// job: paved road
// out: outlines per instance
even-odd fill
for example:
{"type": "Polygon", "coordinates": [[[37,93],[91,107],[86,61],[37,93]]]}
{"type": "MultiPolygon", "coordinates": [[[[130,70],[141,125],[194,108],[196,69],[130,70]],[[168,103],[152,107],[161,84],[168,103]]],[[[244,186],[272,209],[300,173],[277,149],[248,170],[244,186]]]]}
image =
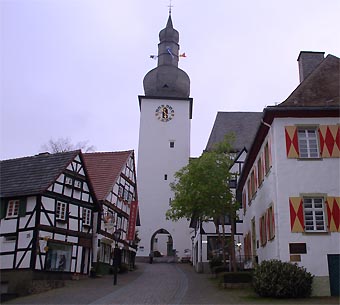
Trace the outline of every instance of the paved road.
{"type": "Polygon", "coordinates": [[[85,279],[77,281],[67,281],[65,287],[53,290],[43,293],[20,298],[5,303],[8,304],[85,304],[89,305],[120,304],[223,304],[339,304],[339,299],[333,298],[319,298],[296,300],[266,300],[256,297],[251,290],[231,289],[221,289],[217,287],[215,282],[211,279],[209,275],[201,274],[197,274],[189,264],[140,264],[136,271],[118,276],[118,286],[113,286],[112,276],[106,276],[102,278],[92,279],[85,279]]]}

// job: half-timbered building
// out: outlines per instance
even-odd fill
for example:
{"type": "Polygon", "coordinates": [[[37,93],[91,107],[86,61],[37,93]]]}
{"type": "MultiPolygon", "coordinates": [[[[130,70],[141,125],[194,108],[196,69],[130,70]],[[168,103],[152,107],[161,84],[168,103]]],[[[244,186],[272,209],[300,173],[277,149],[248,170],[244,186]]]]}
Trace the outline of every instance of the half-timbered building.
{"type": "Polygon", "coordinates": [[[120,265],[125,264],[131,268],[134,262],[137,246],[135,242],[135,226],[139,224],[138,215],[138,202],[134,152],[132,151],[90,153],[84,154],[85,162],[94,191],[95,196],[100,206],[100,211],[95,213],[94,226],[95,230],[93,246],[93,258],[94,266],[97,272],[102,274],[110,272],[114,262],[120,265]]]}
{"type": "Polygon", "coordinates": [[[57,279],[68,278],[74,274],[88,274],[91,268],[92,254],[93,212],[97,210],[97,205],[93,197],[91,188],[84,164],[82,153],[79,149],[75,151],[53,154],[45,153],[29,157],[1,161],[0,166],[1,179],[0,183],[1,209],[0,232],[0,252],[1,282],[5,285],[8,292],[14,292],[25,294],[35,279],[57,279]]]}
{"type": "MultiPolygon", "coordinates": [[[[230,170],[233,178],[230,182],[230,187],[233,193],[236,193],[236,186],[248,151],[254,139],[256,131],[261,121],[262,112],[218,112],[206,147],[206,151],[212,151],[215,145],[223,141],[227,135],[232,135],[234,139],[231,152],[234,158],[234,163],[230,170]]],[[[219,236],[216,225],[218,225],[219,232],[222,232],[222,221],[218,224],[212,220],[201,223],[197,219],[193,217],[190,226],[195,229],[195,233],[193,239],[192,261],[195,268],[198,272],[210,272],[209,261],[213,258],[222,258],[222,250],[219,236]]],[[[236,242],[236,256],[239,267],[243,262],[243,248],[240,247],[240,242],[242,239],[242,231],[243,213],[242,206],[238,212],[238,217],[235,223],[234,230],[236,242]]],[[[225,227],[223,232],[226,232],[226,239],[230,239],[231,233],[231,222],[230,218],[227,214],[223,222],[225,227]]]]}

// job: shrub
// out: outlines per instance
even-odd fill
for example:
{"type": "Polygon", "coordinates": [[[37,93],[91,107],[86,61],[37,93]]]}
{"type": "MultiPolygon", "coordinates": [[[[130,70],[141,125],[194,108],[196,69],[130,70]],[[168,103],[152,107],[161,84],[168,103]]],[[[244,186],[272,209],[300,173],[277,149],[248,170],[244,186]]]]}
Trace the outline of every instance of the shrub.
{"type": "Polygon", "coordinates": [[[221,266],[216,266],[211,269],[213,270],[211,270],[213,274],[218,274],[224,272],[229,271],[229,268],[227,266],[219,265],[221,266]]]}
{"type": "Polygon", "coordinates": [[[223,263],[221,259],[217,257],[213,257],[209,262],[210,269],[213,270],[214,267],[221,266],[223,265],[223,263]]]}
{"type": "Polygon", "coordinates": [[[241,272],[226,272],[222,274],[221,273],[220,279],[222,283],[251,283],[252,281],[252,276],[253,276],[252,272],[243,271],[241,272]]]}
{"type": "Polygon", "coordinates": [[[253,285],[256,291],[260,296],[281,298],[298,297],[307,297],[311,295],[313,276],[303,268],[291,263],[286,262],[282,262],[278,260],[270,260],[268,261],[264,261],[255,268],[253,275],[253,285]]]}

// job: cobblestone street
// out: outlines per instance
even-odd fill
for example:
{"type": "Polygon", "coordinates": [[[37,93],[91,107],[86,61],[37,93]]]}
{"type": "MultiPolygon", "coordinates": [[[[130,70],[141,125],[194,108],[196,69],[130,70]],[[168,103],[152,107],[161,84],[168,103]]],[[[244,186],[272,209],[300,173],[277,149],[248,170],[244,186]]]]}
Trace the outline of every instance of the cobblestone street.
{"type": "Polygon", "coordinates": [[[270,300],[259,298],[249,289],[224,289],[218,288],[215,281],[211,279],[210,275],[196,273],[189,264],[164,264],[160,263],[150,264],[145,264],[139,263],[136,271],[118,275],[118,285],[113,286],[113,276],[106,276],[95,279],[84,279],[77,281],[67,281],[65,287],[48,291],[40,294],[19,298],[6,302],[6,304],[339,304],[339,298],[316,298],[296,300],[291,299],[287,300],[270,300]]]}

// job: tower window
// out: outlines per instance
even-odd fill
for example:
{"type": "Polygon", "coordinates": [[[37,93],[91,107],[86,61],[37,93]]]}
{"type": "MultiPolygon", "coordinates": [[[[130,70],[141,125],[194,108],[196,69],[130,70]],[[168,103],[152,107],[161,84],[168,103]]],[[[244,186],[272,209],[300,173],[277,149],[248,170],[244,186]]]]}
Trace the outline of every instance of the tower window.
{"type": "Polygon", "coordinates": [[[173,141],[168,142],[170,143],[170,148],[174,148],[175,144],[175,142],[173,141]]]}
{"type": "Polygon", "coordinates": [[[167,180],[168,178],[167,174],[164,175],[164,180],[167,180]]]}

